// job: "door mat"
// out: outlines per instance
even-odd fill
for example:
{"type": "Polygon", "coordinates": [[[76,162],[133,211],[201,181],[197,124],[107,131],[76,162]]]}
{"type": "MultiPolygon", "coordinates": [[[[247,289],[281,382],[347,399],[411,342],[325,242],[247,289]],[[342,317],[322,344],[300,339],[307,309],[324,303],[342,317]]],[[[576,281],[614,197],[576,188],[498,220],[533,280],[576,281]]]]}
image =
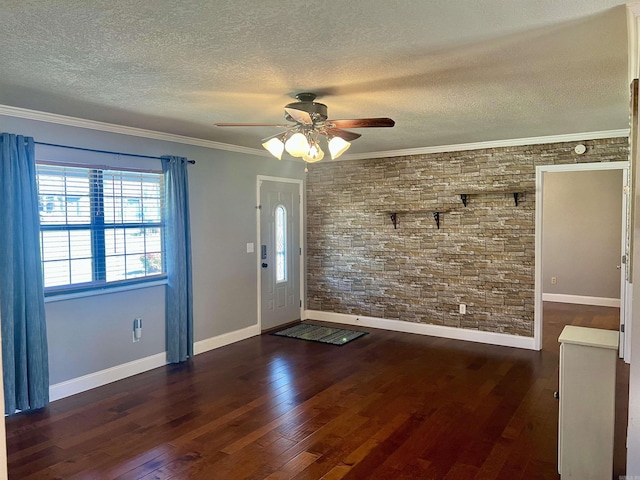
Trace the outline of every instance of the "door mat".
{"type": "Polygon", "coordinates": [[[299,324],[270,334],[280,336],[330,344],[340,346],[350,342],[360,337],[368,334],[368,332],[309,324],[299,324]]]}

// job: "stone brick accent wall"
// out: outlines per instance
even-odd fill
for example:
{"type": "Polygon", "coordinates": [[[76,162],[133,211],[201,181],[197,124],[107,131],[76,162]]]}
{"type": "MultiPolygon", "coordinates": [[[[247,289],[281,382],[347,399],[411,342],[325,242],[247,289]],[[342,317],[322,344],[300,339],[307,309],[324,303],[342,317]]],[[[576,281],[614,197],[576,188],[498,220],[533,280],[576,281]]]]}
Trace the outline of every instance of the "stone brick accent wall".
{"type": "Polygon", "coordinates": [[[533,336],[534,300],[535,167],[539,165],[596,162],[627,161],[628,138],[582,141],[588,148],[584,155],[576,155],[573,150],[577,142],[502,148],[366,160],[325,162],[309,165],[307,187],[307,309],[528,336],[533,336]],[[432,215],[434,211],[441,212],[439,230],[432,215]],[[398,212],[396,230],[389,217],[392,212],[398,212]],[[459,314],[459,303],[467,304],[467,314],[459,314]],[[469,194],[466,208],[459,197],[461,193],[469,194]],[[513,192],[519,192],[518,207],[514,201],[513,192]]]}

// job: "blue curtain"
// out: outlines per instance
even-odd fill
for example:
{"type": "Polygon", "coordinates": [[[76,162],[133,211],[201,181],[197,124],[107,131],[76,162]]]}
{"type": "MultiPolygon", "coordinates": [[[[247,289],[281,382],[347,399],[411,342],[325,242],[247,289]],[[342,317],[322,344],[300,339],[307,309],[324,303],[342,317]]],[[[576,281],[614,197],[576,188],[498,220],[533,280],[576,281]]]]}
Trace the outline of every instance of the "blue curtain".
{"type": "Polygon", "coordinates": [[[165,298],[166,308],[166,328],[167,360],[171,363],[183,362],[193,355],[193,312],[190,229],[188,193],[188,161],[185,157],[163,156],[162,161],[165,183],[165,257],[168,279],[165,298]]]}
{"type": "Polygon", "coordinates": [[[3,374],[5,402],[5,414],[11,414],[19,410],[43,408],[49,401],[49,375],[42,271],[39,236],[39,216],[34,147],[34,141],[32,137],[2,133],[0,140],[0,313],[1,317],[3,374]]]}

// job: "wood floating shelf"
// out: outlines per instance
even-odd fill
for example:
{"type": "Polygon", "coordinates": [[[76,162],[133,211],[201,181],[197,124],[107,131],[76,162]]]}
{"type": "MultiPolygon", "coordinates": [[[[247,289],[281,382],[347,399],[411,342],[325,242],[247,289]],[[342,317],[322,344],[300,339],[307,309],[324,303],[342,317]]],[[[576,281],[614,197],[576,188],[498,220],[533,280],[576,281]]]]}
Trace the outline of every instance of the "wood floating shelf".
{"type": "MultiPolygon", "coordinates": [[[[432,214],[437,228],[440,229],[440,224],[443,214],[448,212],[451,210],[436,209],[438,210],[418,210],[400,211],[398,210],[386,213],[388,214],[394,229],[397,229],[399,215],[432,214]]],[[[520,195],[521,195],[530,191],[525,189],[515,190],[519,187],[514,187],[514,189],[488,190],[455,194],[459,196],[464,206],[467,207],[470,195],[495,194],[511,194],[513,197],[515,206],[519,206],[520,195]]]]}
{"type": "Polygon", "coordinates": [[[431,213],[434,219],[437,228],[440,229],[440,221],[443,214],[448,212],[448,210],[439,210],[435,211],[433,210],[425,211],[422,210],[418,211],[404,211],[388,212],[389,216],[394,228],[397,229],[398,220],[398,216],[402,214],[402,215],[415,214],[420,214],[431,213]]]}
{"type": "Polygon", "coordinates": [[[519,205],[519,196],[524,193],[527,193],[524,191],[516,191],[510,190],[504,191],[506,190],[492,191],[488,190],[486,191],[466,193],[462,193],[458,194],[464,206],[467,207],[468,202],[470,195],[493,194],[504,194],[509,193],[513,195],[515,207],[519,205]]]}

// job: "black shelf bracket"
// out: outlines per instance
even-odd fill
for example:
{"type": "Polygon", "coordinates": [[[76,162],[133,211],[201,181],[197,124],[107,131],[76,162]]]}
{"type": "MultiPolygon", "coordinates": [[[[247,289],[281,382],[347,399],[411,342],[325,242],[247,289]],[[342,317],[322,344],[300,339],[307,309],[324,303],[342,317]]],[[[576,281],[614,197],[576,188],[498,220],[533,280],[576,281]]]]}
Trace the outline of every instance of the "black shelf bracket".
{"type": "Polygon", "coordinates": [[[518,192],[514,192],[513,194],[515,206],[517,207],[518,206],[519,198],[519,194],[518,192]]]}
{"type": "MultiPolygon", "coordinates": [[[[423,213],[429,213],[425,211],[416,211],[410,212],[393,212],[389,213],[389,217],[395,230],[399,222],[398,222],[400,213],[401,214],[423,213]]],[[[445,212],[441,211],[431,211],[430,213],[432,214],[437,228],[440,229],[440,224],[442,216],[445,212]]]]}
{"type": "Polygon", "coordinates": [[[433,212],[433,216],[436,223],[437,228],[440,229],[440,217],[441,213],[436,211],[437,212],[433,212]]]}
{"type": "Polygon", "coordinates": [[[467,194],[460,194],[460,198],[465,208],[467,206],[468,196],[467,194]]]}

